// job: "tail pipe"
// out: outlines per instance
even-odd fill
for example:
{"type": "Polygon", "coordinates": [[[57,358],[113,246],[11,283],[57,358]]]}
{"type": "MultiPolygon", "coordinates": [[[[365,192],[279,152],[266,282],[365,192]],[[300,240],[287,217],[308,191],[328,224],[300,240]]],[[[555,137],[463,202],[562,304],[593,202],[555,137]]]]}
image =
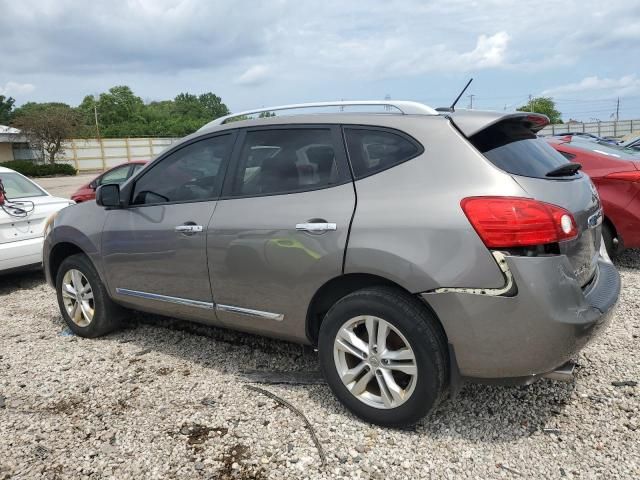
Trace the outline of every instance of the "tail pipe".
{"type": "Polygon", "coordinates": [[[553,380],[565,382],[569,382],[573,380],[574,376],[574,371],[576,364],[572,359],[555,370],[544,374],[541,377],[553,380]]]}

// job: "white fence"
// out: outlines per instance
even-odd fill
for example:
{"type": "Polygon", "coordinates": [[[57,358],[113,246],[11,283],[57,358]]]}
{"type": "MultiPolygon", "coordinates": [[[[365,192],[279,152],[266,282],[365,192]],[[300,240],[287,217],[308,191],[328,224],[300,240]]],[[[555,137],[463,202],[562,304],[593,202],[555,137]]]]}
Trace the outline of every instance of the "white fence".
{"type": "Polygon", "coordinates": [[[73,139],[65,142],[65,152],[55,161],[72,164],[79,172],[86,171],[102,171],[117,165],[134,160],[150,160],[179,139],[175,138],[158,138],[148,137],[150,138],[86,139],[73,139]]]}
{"type": "Polygon", "coordinates": [[[573,132],[591,133],[603,137],[620,137],[631,133],[640,130],[640,120],[625,120],[601,122],[582,123],[578,122],[573,122],[562,124],[550,125],[541,130],[540,134],[546,135],[573,132]]]}

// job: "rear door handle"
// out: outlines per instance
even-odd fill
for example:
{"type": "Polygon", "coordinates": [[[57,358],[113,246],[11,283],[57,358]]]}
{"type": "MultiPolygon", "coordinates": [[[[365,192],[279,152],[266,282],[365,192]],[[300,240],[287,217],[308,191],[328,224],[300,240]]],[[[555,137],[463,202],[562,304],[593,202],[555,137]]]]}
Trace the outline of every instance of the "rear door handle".
{"type": "Polygon", "coordinates": [[[338,229],[336,223],[318,222],[312,223],[302,223],[296,224],[296,231],[304,231],[312,233],[320,233],[328,231],[334,231],[338,229]]]}
{"type": "Polygon", "coordinates": [[[182,233],[187,235],[191,235],[197,233],[199,233],[203,231],[203,226],[199,225],[191,224],[187,224],[183,225],[180,225],[175,227],[175,231],[179,233],[182,233]]]}

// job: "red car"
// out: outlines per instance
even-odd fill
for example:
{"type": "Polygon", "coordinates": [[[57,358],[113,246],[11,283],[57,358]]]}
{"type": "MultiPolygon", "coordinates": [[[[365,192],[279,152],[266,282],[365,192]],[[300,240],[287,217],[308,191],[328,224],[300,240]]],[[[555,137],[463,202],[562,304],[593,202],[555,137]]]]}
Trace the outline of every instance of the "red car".
{"type": "Polygon", "coordinates": [[[578,139],[571,136],[557,138],[547,138],[550,144],[559,152],[571,161],[582,165],[582,170],[591,177],[598,191],[603,206],[604,216],[602,233],[609,254],[614,255],[621,252],[625,248],[640,248],[640,155],[620,147],[610,146],[578,139]]]}
{"type": "Polygon", "coordinates": [[[112,183],[122,184],[145,166],[149,162],[146,160],[136,160],[131,162],[114,167],[95,178],[91,182],[80,187],[70,198],[77,203],[95,199],[95,192],[98,186],[105,184],[114,184],[112,183]]]}

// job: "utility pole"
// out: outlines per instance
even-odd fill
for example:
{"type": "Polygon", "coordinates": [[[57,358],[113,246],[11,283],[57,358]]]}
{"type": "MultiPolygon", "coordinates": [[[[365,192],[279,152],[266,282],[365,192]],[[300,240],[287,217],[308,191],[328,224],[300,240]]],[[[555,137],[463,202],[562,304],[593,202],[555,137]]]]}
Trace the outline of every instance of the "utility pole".
{"type": "Polygon", "coordinates": [[[100,134],[98,121],[97,106],[94,102],[94,112],[95,124],[97,136],[98,141],[100,141],[100,134]]]}
{"type": "Polygon", "coordinates": [[[534,106],[533,97],[530,93],[528,97],[529,99],[529,111],[534,112],[534,106]]]}
{"type": "Polygon", "coordinates": [[[97,140],[99,144],[101,153],[101,157],[102,169],[103,173],[106,169],[106,161],[105,156],[104,145],[101,138],[99,129],[97,109],[97,104],[94,96],[94,116],[97,136],[97,140]]]}
{"type": "Polygon", "coordinates": [[[618,96],[617,100],[616,113],[616,123],[619,119],[619,112],[620,100],[618,96]]]}
{"type": "Polygon", "coordinates": [[[473,98],[477,95],[473,94],[469,94],[468,96],[470,99],[470,104],[469,108],[472,109],[473,109],[473,98]]]}

